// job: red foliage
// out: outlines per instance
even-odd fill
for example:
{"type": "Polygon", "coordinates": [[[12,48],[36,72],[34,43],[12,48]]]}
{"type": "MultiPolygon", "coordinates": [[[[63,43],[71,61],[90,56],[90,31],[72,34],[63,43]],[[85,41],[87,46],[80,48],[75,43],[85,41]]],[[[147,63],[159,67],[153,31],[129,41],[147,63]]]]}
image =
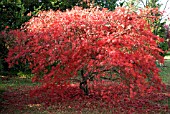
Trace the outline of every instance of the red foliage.
{"type": "Polygon", "coordinates": [[[129,93],[132,98],[138,94],[142,95],[147,92],[160,90],[164,86],[159,76],[159,70],[156,66],[155,61],[157,60],[163,64],[163,58],[158,54],[162,51],[157,47],[157,43],[163,40],[159,37],[154,35],[151,31],[150,25],[148,24],[146,19],[141,16],[143,12],[139,13],[131,12],[124,8],[118,8],[113,12],[105,10],[91,9],[83,9],[77,7],[70,11],[63,12],[57,11],[44,11],[39,13],[37,17],[33,17],[29,22],[25,23],[25,25],[22,29],[11,31],[12,34],[16,37],[15,44],[10,48],[7,61],[11,66],[19,60],[23,62],[29,61],[28,62],[35,76],[32,81],[39,81],[43,83],[42,88],[46,89],[57,84],[69,84],[73,79],[78,77],[81,75],[82,80],[80,80],[80,88],[84,89],[88,80],[98,80],[102,79],[117,80],[118,83],[122,83],[128,87],[129,93]]]}

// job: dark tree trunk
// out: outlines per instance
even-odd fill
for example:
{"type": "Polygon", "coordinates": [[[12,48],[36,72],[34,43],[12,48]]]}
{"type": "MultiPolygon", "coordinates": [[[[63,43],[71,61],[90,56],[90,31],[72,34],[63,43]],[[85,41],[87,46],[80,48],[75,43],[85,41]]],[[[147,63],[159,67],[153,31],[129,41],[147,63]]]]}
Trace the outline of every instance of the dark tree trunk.
{"type": "Polygon", "coordinates": [[[82,81],[80,83],[80,89],[82,89],[84,91],[85,95],[88,95],[89,93],[87,81],[87,79],[84,75],[84,70],[82,68],[81,73],[82,81]]]}

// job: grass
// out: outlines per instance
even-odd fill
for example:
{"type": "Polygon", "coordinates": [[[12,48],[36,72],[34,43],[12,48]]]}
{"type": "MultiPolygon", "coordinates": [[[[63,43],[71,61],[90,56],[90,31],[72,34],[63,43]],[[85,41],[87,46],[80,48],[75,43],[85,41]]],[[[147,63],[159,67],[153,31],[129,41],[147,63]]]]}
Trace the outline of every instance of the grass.
{"type": "Polygon", "coordinates": [[[161,70],[160,75],[162,80],[165,84],[170,85],[170,52],[169,50],[166,54],[166,56],[164,58],[165,61],[163,66],[159,66],[160,70],[161,70]]]}
{"type": "MultiPolygon", "coordinates": [[[[17,76],[6,76],[0,75],[0,101],[1,103],[4,99],[2,97],[3,93],[9,90],[9,88],[12,88],[17,90],[18,87],[27,86],[34,86],[38,84],[36,83],[32,83],[31,78],[32,75],[28,74],[23,75],[25,74],[21,72],[19,72],[17,76]]],[[[1,110],[1,105],[0,108],[1,110]]]]}
{"type": "Polygon", "coordinates": [[[7,80],[3,80],[3,82],[1,79],[0,84],[0,89],[8,89],[9,87],[12,88],[10,87],[15,88],[16,88],[20,86],[34,86],[35,84],[36,83],[32,83],[31,79],[25,78],[25,79],[18,77],[12,77],[7,80]]]}
{"type": "Polygon", "coordinates": [[[38,83],[32,83],[31,78],[33,75],[31,74],[26,74],[22,72],[20,72],[16,75],[18,76],[0,76],[0,90],[6,89],[5,90],[9,88],[9,87],[16,88],[22,86],[33,86],[37,84],[38,83]]]}
{"type": "Polygon", "coordinates": [[[166,56],[170,56],[170,52],[169,50],[166,54],[166,56]]]}
{"type": "MultiPolygon", "coordinates": [[[[0,101],[1,103],[4,99],[1,98],[1,96],[3,92],[8,91],[9,88],[12,88],[18,91],[17,88],[19,87],[26,86],[34,86],[38,84],[36,83],[32,83],[31,80],[32,75],[25,74],[19,71],[18,76],[14,77],[10,77],[9,79],[5,80],[0,80],[0,101]]],[[[79,113],[81,112],[75,112],[75,110],[71,108],[67,108],[66,110],[56,110],[56,107],[54,105],[49,107],[46,109],[40,104],[29,104],[31,105],[27,105],[24,109],[20,110],[16,109],[15,110],[13,106],[9,107],[8,108],[9,113],[11,108],[13,114],[14,113],[20,114],[21,113],[26,114],[30,113],[31,114],[47,114],[52,113],[63,114],[67,114],[67,113],[71,114],[75,113],[79,113]]],[[[165,57],[165,62],[164,66],[160,67],[161,69],[160,75],[162,79],[162,81],[168,85],[170,85],[170,55],[169,55],[165,57]]],[[[99,109],[91,110],[87,109],[83,109],[81,113],[84,113],[84,114],[89,113],[95,114],[102,113],[111,113],[113,112],[108,112],[108,110],[103,110],[100,113],[101,109],[97,110],[99,109]]],[[[170,99],[167,99],[169,100],[164,102],[168,102],[168,103],[170,107],[170,99]]],[[[1,112],[0,113],[5,114],[6,114],[6,110],[5,110],[1,112]]],[[[1,109],[1,105],[0,107],[1,109]]]]}
{"type": "Polygon", "coordinates": [[[163,82],[167,84],[170,84],[170,59],[167,59],[165,62],[164,66],[161,67],[161,70],[160,75],[162,79],[163,82]]]}

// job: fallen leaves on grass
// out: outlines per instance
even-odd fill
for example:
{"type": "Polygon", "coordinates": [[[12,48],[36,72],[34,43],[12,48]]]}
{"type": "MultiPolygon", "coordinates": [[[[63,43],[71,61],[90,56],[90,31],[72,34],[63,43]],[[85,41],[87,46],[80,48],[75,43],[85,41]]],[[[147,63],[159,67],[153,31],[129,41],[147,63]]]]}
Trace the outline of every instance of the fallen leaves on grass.
{"type": "Polygon", "coordinates": [[[96,85],[91,85],[90,88],[90,95],[84,95],[78,84],[67,85],[63,86],[56,86],[56,88],[51,89],[43,89],[45,90],[37,89],[37,90],[27,86],[23,87],[23,86],[17,89],[11,89],[6,92],[4,92],[3,98],[4,100],[2,104],[4,109],[1,113],[11,113],[15,111],[17,109],[23,112],[23,110],[28,110],[33,109],[38,111],[39,112],[47,111],[48,113],[61,112],[67,112],[78,113],[82,112],[101,113],[107,112],[105,113],[162,113],[166,113],[170,111],[168,107],[168,96],[165,94],[152,93],[148,93],[143,96],[139,96],[134,98],[135,99],[130,99],[128,96],[128,92],[126,87],[115,84],[111,83],[113,84],[108,84],[104,86],[100,84],[96,85]],[[31,89],[31,93],[36,92],[36,96],[30,96],[30,91],[31,89]],[[39,95],[39,92],[37,91],[41,91],[39,95]],[[62,88],[62,93],[61,91],[62,88]]]}

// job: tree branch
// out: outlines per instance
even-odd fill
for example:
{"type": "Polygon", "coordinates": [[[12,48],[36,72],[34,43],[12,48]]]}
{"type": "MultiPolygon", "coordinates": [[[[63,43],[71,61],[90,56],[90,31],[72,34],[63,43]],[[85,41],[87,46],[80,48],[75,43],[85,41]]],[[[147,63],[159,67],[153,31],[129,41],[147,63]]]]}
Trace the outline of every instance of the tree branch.
{"type": "Polygon", "coordinates": [[[121,78],[110,78],[104,77],[100,77],[100,78],[108,80],[113,81],[120,79],[121,78]]]}

